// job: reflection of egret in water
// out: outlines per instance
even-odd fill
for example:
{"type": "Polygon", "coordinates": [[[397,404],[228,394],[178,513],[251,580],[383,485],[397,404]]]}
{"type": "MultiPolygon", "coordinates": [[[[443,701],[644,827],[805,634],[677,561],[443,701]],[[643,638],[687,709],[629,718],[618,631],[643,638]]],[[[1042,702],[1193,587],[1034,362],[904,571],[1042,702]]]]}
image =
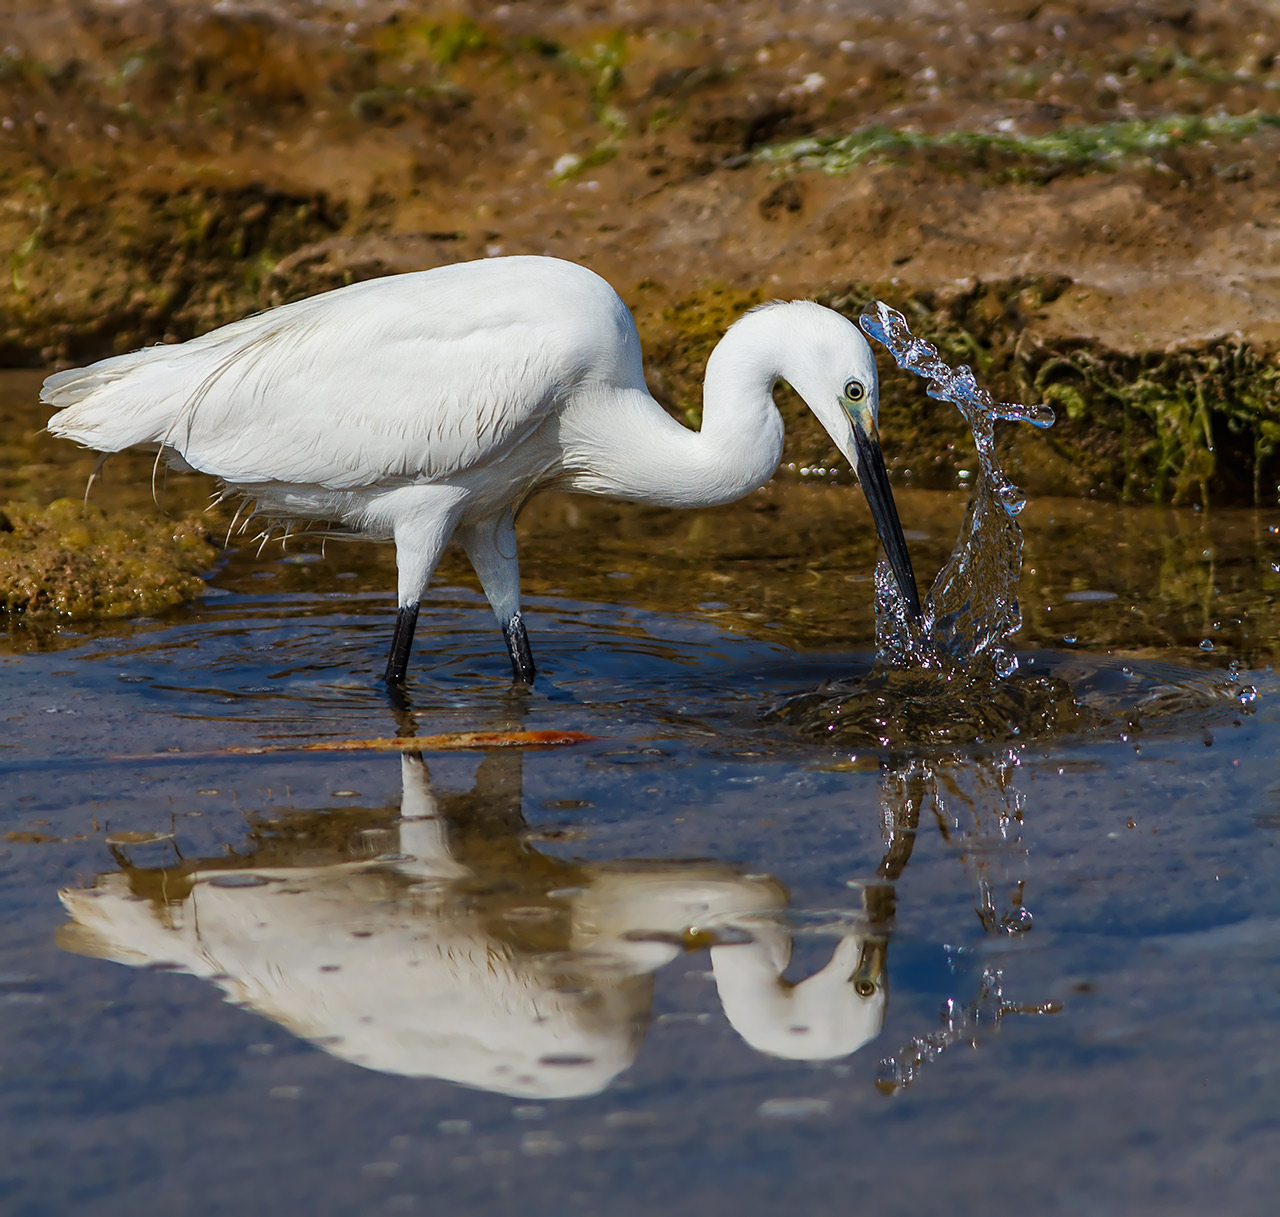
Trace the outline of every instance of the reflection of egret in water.
{"type": "MultiPolygon", "coordinates": [[[[943,838],[955,848],[974,885],[975,911],[986,936],[1020,935],[1030,930],[1034,921],[1025,901],[1027,852],[1020,839],[1025,799],[1014,783],[1020,761],[1019,750],[1008,749],[991,756],[954,756],[915,758],[887,772],[882,784],[882,808],[886,829],[918,823],[922,812],[932,813],[943,838]]],[[[935,1060],[956,1043],[976,1045],[982,1034],[997,1027],[1006,1014],[1055,1013],[1061,1008],[1057,1003],[1021,1004],[1005,1001],[1003,967],[988,962],[982,966],[974,997],[965,1004],[949,997],[943,1006],[940,1029],[908,1040],[897,1053],[881,1061],[877,1086],[888,1094],[913,1083],[923,1065],[935,1060]]],[[[950,949],[952,971],[959,977],[968,972],[969,954],[950,949]]]]}
{"type": "Polygon", "coordinates": [[[255,825],[253,854],[142,869],[118,855],[122,870],[99,876],[93,887],[60,893],[72,919],[59,940],[69,950],[138,966],[166,964],[214,982],[231,1001],[257,1011],[340,1057],[375,1070],[451,1081],[521,1097],[566,1097],[596,1093],[633,1061],[648,1022],[655,971],[686,950],[707,946],[725,1015],[747,1042],[762,1052],[795,1059],[826,1059],[854,1052],[880,1031],[886,1002],[885,932],[892,905],[891,887],[869,888],[864,913],[844,926],[829,965],[795,985],[782,976],[792,953],[785,888],[771,877],[746,876],[718,863],[566,861],[531,848],[521,814],[522,756],[514,750],[486,754],[470,792],[436,792],[420,755],[402,757],[403,801],[400,809],[294,815],[255,825]]]}

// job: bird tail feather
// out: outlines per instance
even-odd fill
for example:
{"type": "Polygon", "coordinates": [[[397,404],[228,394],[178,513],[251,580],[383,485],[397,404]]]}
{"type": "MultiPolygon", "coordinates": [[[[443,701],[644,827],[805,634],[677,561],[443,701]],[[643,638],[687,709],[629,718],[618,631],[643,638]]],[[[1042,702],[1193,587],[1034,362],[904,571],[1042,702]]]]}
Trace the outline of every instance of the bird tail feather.
{"type": "Polygon", "coordinates": [[[161,389],[163,375],[153,384],[151,374],[171,368],[175,348],[161,345],[103,360],[89,366],[52,374],[43,384],[40,400],[58,410],[47,425],[51,433],[100,451],[116,452],[137,444],[161,442],[182,402],[161,389]]]}

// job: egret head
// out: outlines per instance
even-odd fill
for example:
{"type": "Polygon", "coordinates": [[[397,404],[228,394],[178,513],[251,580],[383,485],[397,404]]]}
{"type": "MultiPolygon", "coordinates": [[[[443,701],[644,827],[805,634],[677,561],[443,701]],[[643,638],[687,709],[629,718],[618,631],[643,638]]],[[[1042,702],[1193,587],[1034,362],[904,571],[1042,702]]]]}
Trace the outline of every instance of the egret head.
{"type": "Polygon", "coordinates": [[[775,306],[793,328],[785,378],[794,387],[828,432],[838,450],[853,466],[870,507],[874,523],[899,588],[914,618],[920,619],[921,608],[911,563],[885,468],[878,432],[879,387],[876,364],[867,340],[851,321],[832,310],[807,301],[775,306]]]}

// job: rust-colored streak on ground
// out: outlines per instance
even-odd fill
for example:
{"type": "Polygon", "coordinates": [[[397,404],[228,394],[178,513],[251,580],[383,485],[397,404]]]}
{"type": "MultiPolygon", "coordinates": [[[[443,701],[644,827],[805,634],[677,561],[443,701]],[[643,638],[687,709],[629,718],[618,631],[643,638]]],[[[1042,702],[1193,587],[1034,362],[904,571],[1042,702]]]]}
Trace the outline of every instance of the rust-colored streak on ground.
{"type": "Polygon", "coordinates": [[[543,748],[568,746],[594,741],[600,737],[577,731],[532,730],[528,731],[485,731],[459,732],[413,737],[381,737],[359,740],[322,740],[308,743],[234,746],[209,752],[183,752],[148,755],[119,756],[113,759],[122,761],[204,759],[227,756],[252,756],[285,753],[408,752],[436,752],[482,750],[505,748],[543,748]]]}

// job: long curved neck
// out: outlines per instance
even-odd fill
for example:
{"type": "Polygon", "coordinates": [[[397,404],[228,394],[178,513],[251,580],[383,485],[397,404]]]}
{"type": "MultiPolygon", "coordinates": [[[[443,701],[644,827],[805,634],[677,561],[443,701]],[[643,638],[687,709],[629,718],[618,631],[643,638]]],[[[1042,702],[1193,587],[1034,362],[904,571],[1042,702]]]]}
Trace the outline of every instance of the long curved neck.
{"type": "Polygon", "coordinates": [[[748,315],[731,328],[712,352],[707,365],[704,382],[702,426],[697,438],[702,450],[708,489],[715,486],[725,489],[724,501],[741,496],[767,481],[776,469],[783,451],[784,426],[772,396],[774,385],[787,374],[787,352],[783,328],[777,324],[776,310],[748,315]]]}
{"type": "Polygon", "coordinates": [[[705,374],[702,427],[697,433],[677,423],[641,387],[607,390],[608,429],[601,432],[599,415],[585,414],[572,427],[569,467],[576,467],[568,488],[644,502],[683,507],[712,506],[736,500],[766,482],[777,468],[783,445],[783,422],[772,400],[772,387],[786,372],[786,346],[781,326],[768,323],[769,312],[750,315],[731,329],[712,352],[705,374]]]}

